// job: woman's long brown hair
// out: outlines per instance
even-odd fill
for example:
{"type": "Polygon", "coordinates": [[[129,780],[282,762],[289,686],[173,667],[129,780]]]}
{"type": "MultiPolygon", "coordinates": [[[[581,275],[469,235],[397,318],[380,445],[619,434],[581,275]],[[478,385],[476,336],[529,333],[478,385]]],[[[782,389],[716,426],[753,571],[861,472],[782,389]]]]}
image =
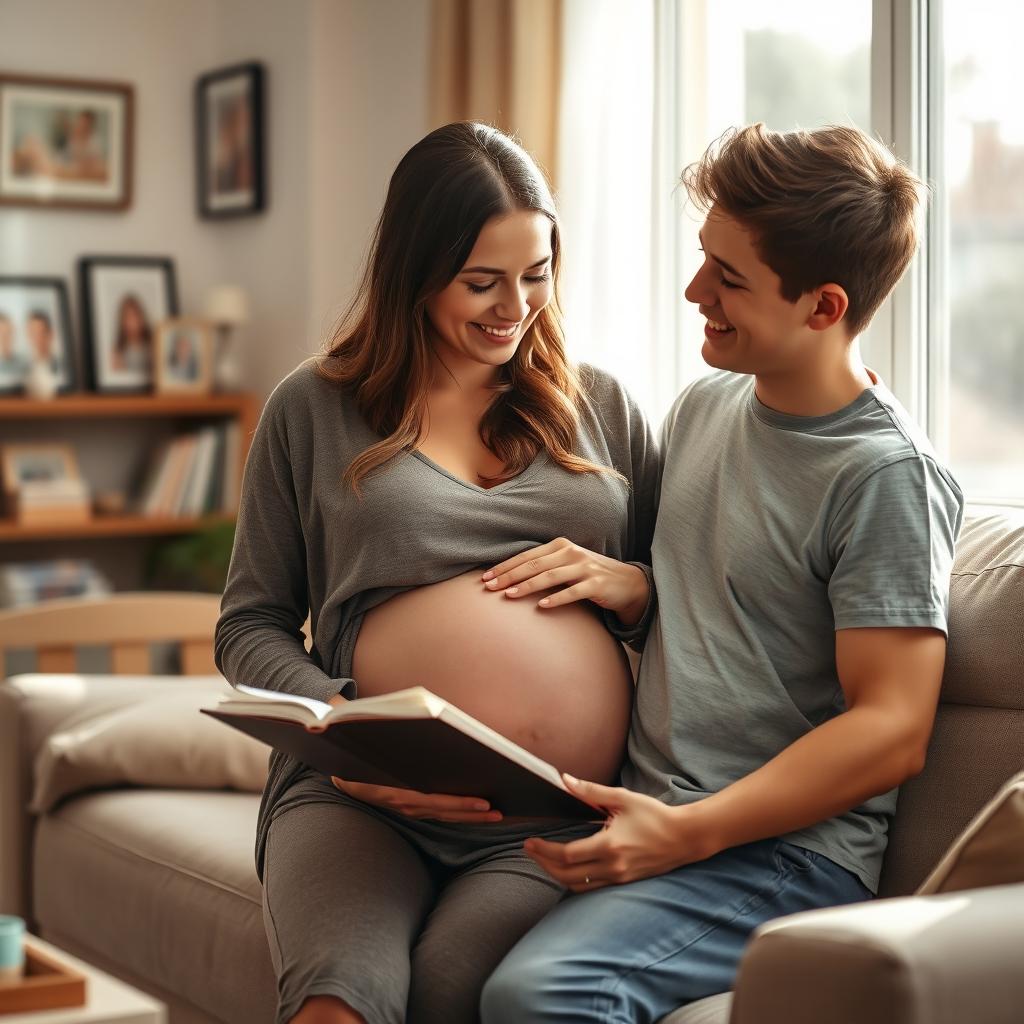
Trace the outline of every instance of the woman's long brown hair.
{"type": "Polygon", "coordinates": [[[400,453],[412,451],[420,441],[432,371],[425,303],[449,284],[465,264],[484,224],[491,218],[519,210],[540,212],[551,220],[552,299],[537,316],[510,361],[500,368],[494,388],[496,396],[480,423],[481,440],[506,466],[500,481],[522,473],[542,448],[564,469],[576,473],[609,471],[573,453],[582,395],[578,373],[567,359],[557,292],[560,251],[558,220],[551,194],[538,167],[523,149],[495,128],[472,122],[459,122],[434,130],[406,153],[393,174],[357,297],[340,321],[316,365],[318,374],[349,389],[368,425],[384,439],[362,452],[347,468],[344,479],[358,492],[362,478],[400,453]]]}

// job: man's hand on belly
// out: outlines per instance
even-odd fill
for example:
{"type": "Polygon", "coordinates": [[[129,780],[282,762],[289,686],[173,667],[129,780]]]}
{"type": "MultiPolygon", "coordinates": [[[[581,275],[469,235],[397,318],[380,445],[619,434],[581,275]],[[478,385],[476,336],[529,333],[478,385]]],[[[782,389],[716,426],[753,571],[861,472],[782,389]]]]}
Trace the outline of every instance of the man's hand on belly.
{"type": "Polygon", "coordinates": [[[698,805],[672,807],[650,797],[619,787],[611,787],[581,781],[564,774],[567,787],[577,796],[608,811],[610,815],[601,831],[586,838],[565,844],[532,838],[523,843],[525,852],[556,880],[577,893],[660,875],[686,864],[704,859],[717,851],[708,846],[693,812],[698,805]]]}
{"type": "Polygon", "coordinates": [[[488,801],[477,798],[454,796],[442,794],[426,794],[411,790],[352,782],[331,776],[331,782],[341,791],[354,798],[412,818],[468,823],[492,823],[502,820],[501,812],[491,809],[488,801]]]}
{"type": "Polygon", "coordinates": [[[586,599],[603,608],[614,612],[626,627],[638,622],[647,604],[649,593],[649,586],[646,575],[635,566],[586,549],[564,538],[558,538],[549,543],[520,553],[485,572],[481,577],[489,590],[503,591],[508,598],[521,598],[533,593],[557,587],[563,588],[541,599],[539,605],[546,608],[559,606],[586,599]]]}

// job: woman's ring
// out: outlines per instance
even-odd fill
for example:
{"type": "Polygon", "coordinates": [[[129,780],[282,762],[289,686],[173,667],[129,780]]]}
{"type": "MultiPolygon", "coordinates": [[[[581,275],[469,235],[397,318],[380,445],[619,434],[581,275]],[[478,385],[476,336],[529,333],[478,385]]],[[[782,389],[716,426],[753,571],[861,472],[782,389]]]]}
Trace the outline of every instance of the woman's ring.
{"type": "Polygon", "coordinates": [[[591,880],[589,875],[585,875],[585,879],[584,880],[586,885],[590,884],[591,880]]]}

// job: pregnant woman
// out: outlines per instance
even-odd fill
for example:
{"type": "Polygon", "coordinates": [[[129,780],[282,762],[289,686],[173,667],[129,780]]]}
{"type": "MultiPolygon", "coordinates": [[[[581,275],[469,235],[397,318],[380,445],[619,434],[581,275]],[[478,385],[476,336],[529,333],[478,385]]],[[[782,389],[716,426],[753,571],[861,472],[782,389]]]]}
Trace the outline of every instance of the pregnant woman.
{"type": "MultiPolygon", "coordinates": [[[[555,289],[560,257],[558,223],[549,190],[532,159],[509,138],[489,126],[460,122],[434,131],[406,153],[393,175],[359,295],[324,355],[297,368],[271,394],[256,431],[246,469],[235,544],[216,637],[217,664],[227,679],[336,702],[422,684],[564,771],[601,782],[616,779],[631,711],[632,681],[620,642],[650,609],[649,557],[658,469],[657,451],[641,413],[612,377],[566,360],[555,289]],[[528,550],[550,575],[548,591],[496,587],[510,559],[528,550]],[[308,609],[313,635],[308,654],[300,631],[308,609]]],[[[562,890],[522,852],[524,838],[575,839],[594,827],[555,821],[513,822],[472,794],[443,796],[331,780],[275,752],[257,826],[257,865],[263,884],[265,925],[279,982],[279,1022],[474,1022],[482,984],[506,952],[562,895],[562,890]]]]}

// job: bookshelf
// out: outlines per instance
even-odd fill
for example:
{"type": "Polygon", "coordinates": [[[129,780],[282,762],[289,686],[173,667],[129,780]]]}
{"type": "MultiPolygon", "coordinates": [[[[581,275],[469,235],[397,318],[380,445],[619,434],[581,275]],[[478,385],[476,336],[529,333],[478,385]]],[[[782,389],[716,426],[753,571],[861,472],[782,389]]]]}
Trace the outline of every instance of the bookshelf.
{"type": "Polygon", "coordinates": [[[205,396],[72,394],[45,400],[14,397],[0,398],[0,421],[11,421],[112,418],[238,418],[247,437],[255,426],[256,404],[254,396],[246,393],[235,393],[205,396]]]}
{"type": "MultiPolygon", "coordinates": [[[[133,479],[133,469],[155,457],[163,441],[207,426],[235,422],[239,434],[237,474],[239,480],[259,412],[257,397],[246,392],[203,396],[74,394],[41,400],[19,397],[0,397],[0,445],[39,441],[63,442],[74,445],[85,477],[97,485],[129,492],[133,479]],[[94,480],[101,470],[105,480],[94,480]]],[[[234,522],[234,513],[227,509],[199,517],[125,512],[92,515],[82,522],[18,523],[7,510],[0,517],[0,563],[31,558],[102,556],[115,572],[125,565],[136,564],[127,577],[134,583],[145,552],[139,545],[170,536],[189,534],[218,524],[234,522]]]]}

